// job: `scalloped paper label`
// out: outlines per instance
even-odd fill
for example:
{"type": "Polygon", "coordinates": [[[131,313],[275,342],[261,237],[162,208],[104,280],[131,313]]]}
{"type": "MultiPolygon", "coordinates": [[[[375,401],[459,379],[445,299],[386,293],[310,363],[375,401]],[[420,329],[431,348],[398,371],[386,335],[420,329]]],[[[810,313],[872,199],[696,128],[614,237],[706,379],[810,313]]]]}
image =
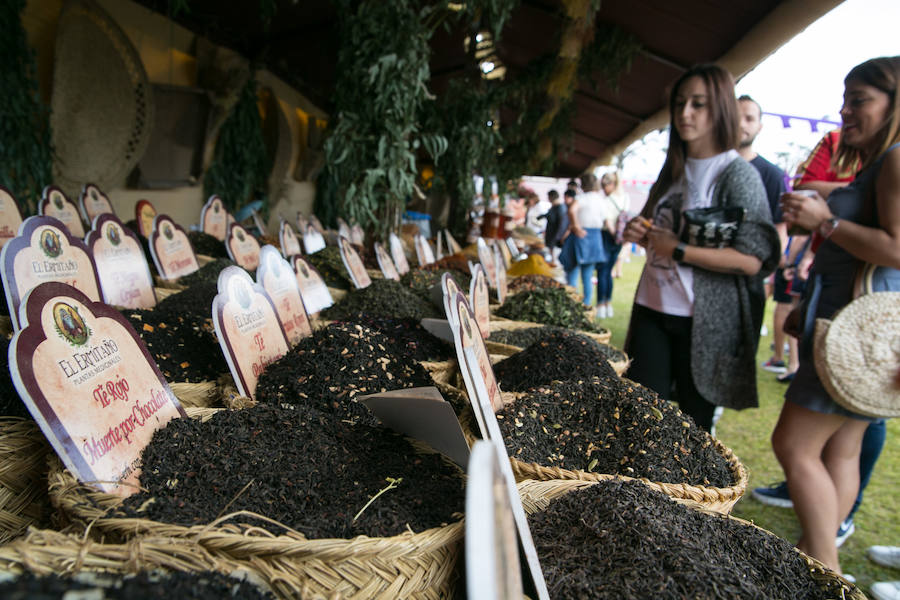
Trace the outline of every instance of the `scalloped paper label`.
{"type": "Polygon", "coordinates": [[[279,229],[279,241],[282,255],[287,259],[294,255],[302,253],[299,239],[290,224],[282,219],[279,229]]]}
{"type": "Polygon", "coordinates": [[[217,195],[212,195],[204,205],[201,210],[200,225],[203,232],[216,238],[221,241],[225,241],[228,230],[229,220],[229,215],[221,198],[217,195]]]}
{"type": "Polygon", "coordinates": [[[392,279],[396,281],[400,281],[400,276],[390,256],[379,242],[374,242],[374,249],[380,269],[385,278],[392,279]]]}
{"type": "Polygon", "coordinates": [[[371,280],[360,257],[354,248],[353,248],[349,239],[343,236],[339,236],[339,247],[343,263],[353,282],[356,289],[362,289],[371,285],[371,280]]]}
{"type": "Polygon", "coordinates": [[[83,188],[79,198],[79,207],[83,220],[91,225],[97,216],[105,214],[115,214],[114,210],[108,197],[94,184],[88,183],[83,188]]]}
{"type": "Polygon", "coordinates": [[[258,242],[244,227],[234,221],[229,227],[225,242],[228,255],[236,264],[249,271],[255,271],[259,264],[259,260],[260,246],[258,242]]]}
{"type": "Polygon", "coordinates": [[[260,263],[257,273],[257,283],[261,285],[273,303],[288,341],[292,346],[313,333],[300,291],[297,279],[291,266],[281,255],[277,249],[270,245],[266,245],[260,251],[260,263]]]}
{"type": "Polygon", "coordinates": [[[484,269],[490,287],[496,287],[497,279],[496,265],[492,251],[483,238],[479,237],[477,241],[477,253],[480,263],[484,269]]]}
{"type": "Polygon", "coordinates": [[[469,300],[477,323],[483,338],[488,338],[490,331],[489,290],[484,271],[481,265],[476,265],[470,286],[469,300]]]}
{"type": "Polygon", "coordinates": [[[112,213],[104,213],[96,217],[93,222],[93,227],[86,240],[86,244],[94,260],[104,300],[109,304],[134,309],[153,308],[157,302],[151,274],[141,245],[135,233],[124,227],[120,220],[112,213]]]}
{"type": "Polygon", "coordinates": [[[314,254],[325,248],[326,246],[325,240],[321,233],[310,223],[302,235],[304,247],[306,251],[306,254],[314,254]]]}
{"type": "Polygon", "coordinates": [[[85,230],[77,207],[64,193],[59,187],[51,185],[44,188],[42,200],[39,204],[38,214],[42,216],[48,216],[56,219],[62,223],[69,231],[73,236],[83,239],[85,235],[85,230]]]}
{"type": "Polygon", "coordinates": [[[392,232],[389,237],[390,254],[398,272],[401,276],[409,272],[410,268],[407,260],[402,242],[396,234],[392,232]]]}
{"type": "Polygon", "coordinates": [[[19,228],[22,223],[22,218],[16,201],[12,193],[6,188],[0,185],[0,248],[16,236],[19,228]]]}
{"type": "Polygon", "coordinates": [[[66,466],[79,480],[112,494],[127,497],[139,490],[140,455],[155,431],[185,413],[142,342],[125,318],[115,309],[101,302],[94,302],[76,289],[60,283],[45,283],[30,291],[23,306],[23,328],[15,334],[10,346],[11,373],[17,390],[37,423],[66,466]]]}
{"type": "Polygon", "coordinates": [[[503,304],[507,295],[507,280],[505,262],[500,251],[495,247],[493,251],[494,257],[494,262],[496,270],[496,282],[497,298],[499,303],[503,304]]]}
{"type": "Polygon", "coordinates": [[[161,214],[155,217],[149,246],[154,263],[161,277],[167,280],[174,280],[199,270],[199,264],[192,246],[186,232],[167,215],[161,214]]]}
{"type": "Polygon", "coordinates": [[[142,199],[137,202],[135,206],[135,217],[139,232],[143,237],[149,240],[152,234],[154,221],[157,215],[157,211],[150,201],[142,199]]]}
{"type": "Polygon", "coordinates": [[[301,255],[295,255],[292,259],[292,265],[302,298],[308,314],[313,315],[333,305],[334,301],[326,284],[315,268],[311,265],[301,255]]]}

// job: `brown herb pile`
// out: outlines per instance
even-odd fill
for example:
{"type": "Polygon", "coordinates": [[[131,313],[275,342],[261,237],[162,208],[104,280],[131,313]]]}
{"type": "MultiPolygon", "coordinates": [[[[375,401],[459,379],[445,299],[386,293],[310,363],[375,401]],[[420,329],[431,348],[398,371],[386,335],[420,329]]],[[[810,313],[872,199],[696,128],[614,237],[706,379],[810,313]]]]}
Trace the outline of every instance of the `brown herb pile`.
{"type": "Polygon", "coordinates": [[[594,324],[589,312],[582,303],[572,299],[564,289],[553,289],[539,288],[531,291],[520,292],[508,297],[496,313],[499,316],[513,320],[530,322],[595,332],[599,330],[594,324]]]}
{"type": "Polygon", "coordinates": [[[216,258],[228,258],[227,251],[224,242],[211,235],[201,231],[189,231],[187,235],[195,253],[216,258]]]}
{"type": "Polygon", "coordinates": [[[217,290],[215,281],[198,284],[165,299],[153,309],[127,309],[122,312],[143,341],[166,379],[172,382],[195,382],[215,380],[219,375],[230,371],[214,332],[211,307],[217,290]]]}
{"type": "Polygon", "coordinates": [[[76,599],[109,600],[169,600],[173,598],[191,600],[218,600],[224,598],[239,600],[260,600],[274,598],[271,594],[264,592],[250,583],[213,572],[195,573],[174,571],[163,574],[158,572],[121,576],[104,573],[87,573],[74,577],[62,577],[55,575],[36,577],[28,572],[12,580],[0,583],[0,596],[8,600],[72,600],[76,599]]]}
{"type": "Polygon", "coordinates": [[[437,271],[421,269],[412,269],[402,276],[400,282],[411,290],[420,297],[431,302],[431,289],[436,285],[440,285],[441,279],[444,272],[450,272],[452,276],[464,294],[468,295],[469,289],[471,282],[471,275],[467,272],[445,269],[441,271],[437,271]]]}
{"type": "Polygon", "coordinates": [[[438,260],[422,267],[423,270],[432,271],[455,271],[465,273],[469,273],[468,258],[463,254],[454,254],[445,256],[438,260]]]}
{"type": "Polygon", "coordinates": [[[325,282],[328,287],[345,290],[351,289],[354,287],[341,257],[339,249],[335,246],[327,246],[318,252],[309,255],[305,255],[306,260],[313,266],[325,282]]]}
{"type": "MultiPolygon", "coordinates": [[[[187,525],[207,523],[216,519],[221,513],[245,510],[261,514],[299,531],[310,538],[348,538],[358,535],[381,537],[397,535],[407,530],[421,531],[455,520],[454,513],[462,512],[464,504],[463,482],[459,470],[445,463],[439,454],[418,454],[404,437],[382,428],[350,425],[303,403],[291,408],[260,405],[250,409],[221,412],[205,423],[190,419],[175,419],[156,433],[142,455],[143,467],[140,484],[151,492],[136,494],[125,501],[127,512],[157,521],[187,525]],[[354,522],[354,517],[375,495],[389,486],[388,478],[397,480],[393,488],[380,494],[354,522]]],[[[281,528],[258,522],[274,533],[283,533],[281,528]]]]}
{"type": "Polygon", "coordinates": [[[511,278],[508,284],[508,293],[513,294],[524,291],[532,291],[536,289],[564,289],[565,286],[551,277],[535,274],[528,274],[511,278]]]}
{"type": "Polygon", "coordinates": [[[719,487],[728,487],[736,483],[725,459],[716,451],[710,436],[696,426],[691,418],[681,413],[675,406],[648,389],[613,376],[580,381],[557,382],[536,388],[502,409],[497,416],[509,454],[524,462],[590,472],[648,478],[653,481],[719,487]]]}
{"type": "Polygon", "coordinates": [[[309,403],[342,419],[371,424],[378,422],[363,404],[356,402],[357,396],[398,389],[433,385],[432,379],[419,363],[405,355],[389,351],[392,343],[384,334],[358,324],[337,322],[318,330],[291,349],[285,356],[268,366],[259,378],[256,390],[256,398],[259,402],[275,405],[309,403]]]}
{"type": "Polygon", "coordinates": [[[509,391],[524,391],[536,386],[558,380],[579,380],[596,376],[615,378],[616,374],[608,362],[614,354],[607,346],[585,336],[566,330],[558,330],[550,332],[523,350],[494,365],[494,371],[502,389],[509,391]]]}
{"type": "Polygon", "coordinates": [[[358,323],[382,333],[386,336],[391,344],[390,349],[395,352],[404,354],[416,361],[443,361],[455,356],[455,350],[450,344],[438,338],[423,328],[418,320],[410,318],[379,317],[367,314],[357,314],[345,320],[358,323]]]}
{"type": "Polygon", "coordinates": [[[0,376],[0,416],[19,417],[25,418],[30,420],[32,418],[24,403],[17,393],[11,378],[8,361],[9,340],[4,336],[0,335],[0,376]]]}
{"type": "Polygon", "coordinates": [[[827,589],[813,579],[806,563],[788,542],[748,525],[688,508],[638,482],[609,481],[567,494],[553,501],[545,511],[529,516],[529,524],[551,598],[608,599],[671,599],[696,598],[711,599],[762,598],[774,600],[806,600],[843,597],[840,583],[831,583],[827,589]]]}
{"type": "Polygon", "coordinates": [[[182,285],[190,287],[202,283],[216,283],[220,272],[228,266],[237,264],[227,258],[218,258],[204,265],[194,272],[179,278],[176,282],[182,285]]]}
{"type": "Polygon", "coordinates": [[[444,314],[430,302],[416,295],[400,283],[390,279],[375,279],[368,287],[352,291],[332,306],[322,311],[322,316],[327,319],[347,319],[359,314],[385,317],[408,318],[418,320],[428,317],[441,318],[444,314]]]}

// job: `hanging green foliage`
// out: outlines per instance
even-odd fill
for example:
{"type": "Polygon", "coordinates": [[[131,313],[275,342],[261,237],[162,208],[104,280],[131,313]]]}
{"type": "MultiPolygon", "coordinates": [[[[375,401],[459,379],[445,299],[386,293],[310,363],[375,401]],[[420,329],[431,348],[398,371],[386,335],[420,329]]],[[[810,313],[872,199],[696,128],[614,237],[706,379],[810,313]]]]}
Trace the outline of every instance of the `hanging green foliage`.
{"type": "Polygon", "coordinates": [[[36,214],[37,202],[44,187],[52,182],[52,158],[53,154],[49,121],[49,107],[41,101],[39,94],[34,50],[29,46],[20,15],[26,4],[25,0],[4,0],[0,5],[0,18],[6,25],[0,40],[0,86],[3,96],[0,111],[0,184],[9,189],[17,199],[23,216],[36,214]]]}
{"type": "Polygon", "coordinates": [[[267,207],[267,184],[272,165],[263,136],[262,123],[259,111],[255,79],[251,76],[241,91],[238,100],[229,116],[222,125],[218,135],[213,161],[204,175],[204,192],[207,197],[217,193],[231,213],[253,200],[264,200],[264,211],[267,207]]]}
{"type": "Polygon", "coordinates": [[[416,153],[422,146],[436,161],[447,148],[446,137],[423,132],[418,117],[423,104],[433,98],[426,87],[430,74],[428,62],[430,29],[429,20],[436,9],[431,6],[422,7],[412,0],[365,0],[361,2],[339,0],[340,38],[343,42],[339,50],[333,128],[325,144],[327,173],[323,173],[328,194],[318,194],[316,213],[325,218],[340,216],[383,235],[397,226],[406,203],[413,195],[416,172],[416,153]]]}

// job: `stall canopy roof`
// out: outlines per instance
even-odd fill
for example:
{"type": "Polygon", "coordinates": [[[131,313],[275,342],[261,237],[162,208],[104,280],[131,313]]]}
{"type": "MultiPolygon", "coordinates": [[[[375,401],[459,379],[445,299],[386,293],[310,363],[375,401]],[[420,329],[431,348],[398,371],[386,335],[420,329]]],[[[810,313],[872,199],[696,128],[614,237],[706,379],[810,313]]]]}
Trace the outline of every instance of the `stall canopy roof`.
{"type": "MultiPolygon", "coordinates": [[[[603,0],[596,21],[614,25],[635,36],[643,48],[615,88],[601,82],[597,89],[583,85],[575,92],[574,149],[560,156],[554,176],[575,176],[597,165],[605,164],[645,133],[667,125],[666,100],[669,86],[693,63],[718,61],[738,78],[807,26],[838,4],[840,0],[603,0]]],[[[336,8],[330,1],[276,0],[276,12],[267,29],[259,19],[259,3],[250,1],[190,0],[188,13],[180,13],[176,20],[190,30],[259,61],[326,111],[330,111],[339,43],[336,8]]],[[[506,26],[496,54],[512,73],[525,67],[531,59],[556,50],[558,30],[565,25],[561,0],[523,0],[506,26]]],[[[432,41],[431,89],[440,95],[449,79],[462,72],[467,62],[463,41],[466,31],[437,32],[432,41]]],[[[168,0],[138,0],[143,4],[164,14],[168,10],[168,0]]]]}

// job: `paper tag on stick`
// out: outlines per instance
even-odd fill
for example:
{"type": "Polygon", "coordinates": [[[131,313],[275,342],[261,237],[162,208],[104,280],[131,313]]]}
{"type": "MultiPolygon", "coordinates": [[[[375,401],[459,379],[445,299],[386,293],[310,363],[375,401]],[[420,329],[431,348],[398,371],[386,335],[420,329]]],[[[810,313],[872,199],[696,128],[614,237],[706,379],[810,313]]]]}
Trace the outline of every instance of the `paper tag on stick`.
{"type": "Polygon", "coordinates": [[[234,221],[229,226],[225,242],[227,252],[229,256],[236,264],[249,271],[255,271],[259,264],[259,260],[260,246],[258,242],[244,227],[234,221]]]}
{"type": "Polygon", "coordinates": [[[282,253],[285,258],[289,258],[294,255],[302,253],[299,240],[293,229],[287,221],[283,220],[282,219],[279,230],[279,241],[282,253]]]}
{"type": "Polygon", "coordinates": [[[161,277],[167,280],[174,280],[199,270],[199,264],[192,246],[186,232],[167,215],[161,214],[155,217],[149,245],[154,263],[161,277]]]}
{"type": "Polygon", "coordinates": [[[228,213],[221,198],[217,195],[211,195],[201,210],[200,225],[202,231],[224,242],[228,229],[228,213]]]}
{"type": "Polygon", "coordinates": [[[317,313],[334,304],[332,296],[320,274],[302,256],[296,255],[293,258],[293,268],[307,312],[311,315],[317,313]]]}
{"type": "Polygon", "coordinates": [[[82,217],[86,223],[92,224],[97,216],[104,214],[115,214],[108,197],[95,184],[89,183],[83,187],[82,192],[79,198],[79,207],[82,217]]]}
{"type": "Polygon", "coordinates": [[[281,255],[277,249],[270,245],[266,245],[260,251],[260,263],[257,273],[257,281],[263,288],[274,304],[286,336],[291,346],[295,345],[304,338],[312,334],[310,322],[301,295],[296,276],[291,266],[281,255]]]}
{"type": "Polygon", "coordinates": [[[92,230],[87,237],[86,243],[94,260],[104,300],[109,304],[127,308],[140,309],[154,308],[157,301],[149,267],[137,234],[123,226],[120,220],[113,213],[103,213],[94,218],[92,230]]]}
{"type": "Polygon", "coordinates": [[[0,247],[4,246],[8,241],[15,237],[22,222],[22,218],[16,201],[13,195],[7,188],[0,186],[0,247]]]}
{"type": "Polygon", "coordinates": [[[83,239],[85,235],[85,230],[77,207],[64,193],[59,187],[51,185],[44,188],[42,199],[38,205],[38,214],[44,216],[48,216],[59,220],[68,230],[73,236],[83,239]]]}

